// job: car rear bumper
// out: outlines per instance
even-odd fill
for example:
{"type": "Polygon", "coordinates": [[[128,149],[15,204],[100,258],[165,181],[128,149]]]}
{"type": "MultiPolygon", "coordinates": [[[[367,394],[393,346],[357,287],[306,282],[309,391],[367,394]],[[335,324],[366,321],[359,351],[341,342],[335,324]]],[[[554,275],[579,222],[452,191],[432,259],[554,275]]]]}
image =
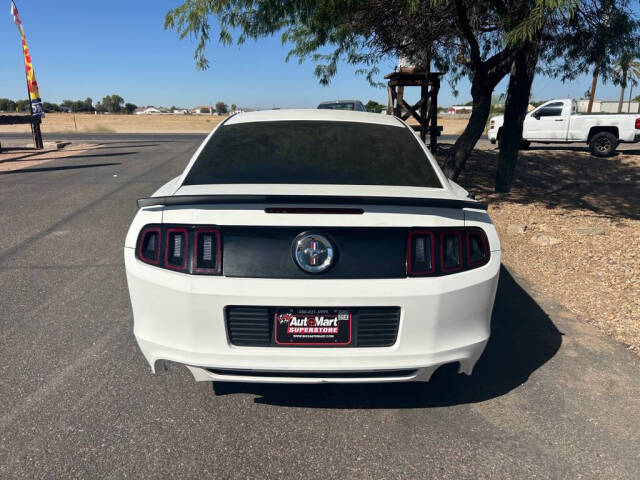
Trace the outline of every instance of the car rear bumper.
{"type": "Polygon", "coordinates": [[[470,374],[483,351],[490,334],[490,319],[497,285],[501,252],[494,251],[488,264],[477,269],[435,278],[374,279],[358,280],[327,280],[253,279],[186,275],[145,265],[136,259],[133,249],[125,248],[125,261],[134,317],[134,333],[142,352],[154,371],[157,361],[169,361],[187,365],[197,380],[217,380],[251,382],[311,383],[326,382],[367,382],[427,380],[439,365],[458,362],[462,373],[470,374]],[[227,305],[330,307],[396,306],[401,308],[398,336],[394,345],[386,347],[242,347],[231,345],[227,335],[224,310],[227,305]]]}

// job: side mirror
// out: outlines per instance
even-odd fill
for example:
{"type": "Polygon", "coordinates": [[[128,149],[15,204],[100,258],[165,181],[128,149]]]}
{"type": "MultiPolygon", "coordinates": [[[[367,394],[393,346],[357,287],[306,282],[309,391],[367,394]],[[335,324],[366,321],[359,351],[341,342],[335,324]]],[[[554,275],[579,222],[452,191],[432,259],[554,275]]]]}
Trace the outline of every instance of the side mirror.
{"type": "Polygon", "coordinates": [[[541,119],[540,118],[540,116],[539,112],[535,112],[532,114],[532,118],[533,117],[537,120],[541,119]]]}

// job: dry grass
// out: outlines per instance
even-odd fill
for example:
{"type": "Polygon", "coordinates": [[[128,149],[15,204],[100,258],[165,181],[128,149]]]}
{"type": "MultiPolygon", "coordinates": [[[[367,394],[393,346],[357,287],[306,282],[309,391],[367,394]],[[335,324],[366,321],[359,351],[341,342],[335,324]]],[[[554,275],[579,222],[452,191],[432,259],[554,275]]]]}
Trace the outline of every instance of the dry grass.
{"type": "Polygon", "coordinates": [[[459,182],[490,204],[489,212],[499,232],[502,244],[504,264],[531,282],[534,289],[556,298],[579,318],[594,325],[640,355],[640,206],[640,151],[628,149],[615,157],[603,159],[590,156],[584,149],[566,147],[562,150],[543,147],[522,153],[513,190],[508,194],[492,194],[497,158],[496,150],[475,151],[459,182]],[[540,234],[561,241],[554,245],[540,245],[533,240],[540,234]],[[518,233],[516,228],[508,226],[526,226],[524,233],[518,233]]]}
{"type": "MultiPolygon", "coordinates": [[[[464,118],[456,118],[438,117],[438,125],[444,126],[443,127],[442,135],[458,135],[462,133],[466,127],[468,123],[468,119],[464,118]]],[[[416,125],[419,123],[412,117],[406,121],[410,125],[416,125]]]]}
{"type": "MultiPolygon", "coordinates": [[[[226,117],[213,115],[103,115],[76,114],[47,114],[42,125],[43,132],[48,133],[186,133],[208,133],[226,117]]],[[[443,126],[443,135],[456,135],[461,133],[467,125],[468,119],[439,118],[438,123],[443,126]]],[[[9,132],[30,135],[30,125],[9,125],[0,127],[0,132],[9,132]]],[[[409,120],[409,124],[418,124],[413,120],[409,120]]]]}
{"type": "MultiPolygon", "coordinates": [[[[46,133],[181,133],[208,133],[226,117],[203,115],[102,115],[80,114],[47,114],[42,124],[42,131],[46,133]]],[[[10,132],[30,134],[30,126],[25,125],[0,126],[0,132],[10,132]]]]}

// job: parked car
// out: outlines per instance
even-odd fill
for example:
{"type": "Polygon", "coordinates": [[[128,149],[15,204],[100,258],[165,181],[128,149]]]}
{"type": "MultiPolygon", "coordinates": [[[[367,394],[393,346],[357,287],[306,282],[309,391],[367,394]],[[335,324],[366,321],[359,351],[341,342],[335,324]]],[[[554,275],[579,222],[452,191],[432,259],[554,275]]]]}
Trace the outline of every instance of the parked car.
{"type": "MultiPolygon", "coordinates": [[[[523,140],[522,145],[525,149],[531,142],[548,143],[587,143],[592,154],[601,157],[613,155],[619,142],[640,142],[640,116],[631,114],[577,114],[577,101],[570,99],[559,99],[550,101],[538,107],[526,115],[523,128],[523,140]]],[[[500,115],[491,118],[488,138],[493,144],[500,141],[504,117],[500,115]]]]}
{"type": "Polygon", "coordinates": [[[139,209],[126,236],[124,255],[137,343],[154,372],[167,361],[185,365],[197,380],[252,382],[368,382],[427,381],[440,365],[457,364],[459,371],[470,375],[489,338],[491,314],[500,270],[500,242],[485,205],[471,199],[465,190],[447,179],[419,137],[399,118],[368,113],[325,110],[282,110],[242,113],[225,119],[202,143],[181,175],[169,181],[150,197],[138,200],[139,209]]]}
{"type": "Polygon", "coordinates": [[[332,101],[328,101],[320,103],[317,108],[320,109],[343,110],[348,110],[355,111],[366,112],[365,107],[361,101],[357,100],[336,100],[332,101]]]}

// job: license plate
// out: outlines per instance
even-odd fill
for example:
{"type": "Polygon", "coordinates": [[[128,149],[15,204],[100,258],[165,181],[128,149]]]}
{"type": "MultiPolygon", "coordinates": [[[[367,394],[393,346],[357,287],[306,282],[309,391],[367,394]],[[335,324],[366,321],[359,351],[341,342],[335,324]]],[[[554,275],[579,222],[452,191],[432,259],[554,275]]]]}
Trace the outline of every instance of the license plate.
{"type": "Polygon", "coordinates": [[[275,342],[280,345],[347,345],[351,343],[352,319],[351,311],[347,309],[325,308],[281,308],[276,310],[275,317],[275,342]]]}

